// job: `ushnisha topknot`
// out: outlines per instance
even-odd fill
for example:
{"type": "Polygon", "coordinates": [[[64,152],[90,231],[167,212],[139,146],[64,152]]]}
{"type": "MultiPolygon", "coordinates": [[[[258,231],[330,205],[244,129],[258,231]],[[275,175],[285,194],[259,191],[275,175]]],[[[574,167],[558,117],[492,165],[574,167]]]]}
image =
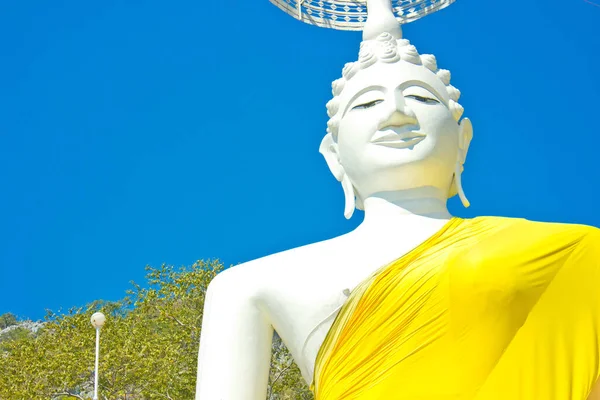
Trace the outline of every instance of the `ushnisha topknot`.
{"type": "Polygon", "coordinates": [[[337,131],[339,126],[340,116],[338,115],[340,102],[339,97],[348,81],[361,70],[368,68],[378,62],[393,63],[404,61],[425,67],[436,75],[445,86],[450,100],[448,106],[455,120],[459,122],[464,112],[464,108],[458,103],[460,96],[460,91],[450,84],[451,76],[450,70],[438,69],[436,57],[430,54],[419,55],[417,49],[406,39],[397,39],[391,34],[387,32],[382,32],[373,40],[368,40],[361,43],[357,61],[348,63],[344,67],[342,71],[342,77],[332,82],[332,93],[334,97],[327,104],[327,110],[329,118],[327,131],[337,139],[337,131]]]}

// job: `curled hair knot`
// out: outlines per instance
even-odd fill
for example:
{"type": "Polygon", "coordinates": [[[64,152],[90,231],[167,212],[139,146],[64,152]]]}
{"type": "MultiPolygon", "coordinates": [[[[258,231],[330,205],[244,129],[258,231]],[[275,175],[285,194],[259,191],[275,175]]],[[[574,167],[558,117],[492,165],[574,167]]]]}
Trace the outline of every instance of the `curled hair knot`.
{"type": "Polygon", "coordinates": [[[344,78],[340,78],[332,82],[332,92],[333,96],[339,96],[343,90],[346,81],[344,78]]]}
{"type": "Polygon", "coordinates": [[[342,76],[347,80],[351,79],[360,69],[360,65],[358,63],[354,62],[349,62],[351,63],[346,63],[342,71],[342,76]]]}
{"type": "Polygon", "coordinates": [[[450,83],[451,78],[451,74],[449,70],[443,69],[439,69],[436,74],[441,81],[446,85],[449,85],[450,83]]]}
{"type": "Polygon", "coordinates": [[[391,34],[387,32],[383,32],[377,36],[376,40],[380,42],[396,42],[396,40],[391,34]]]}
{"type": "Polygon", "coordinates": [[[358,62],[359,61],[361,69],[366,69],[377,61],[377,58],[374,51],[373,46],[369,45],[369,46],[363,46],[359,52],[358,62]]]}
{"type": "Polygon", "coordinates": [[[395,42],[384,42],[381,47],[380,52],[379,58],[383,61],[388,63],[392,63],[400,60],[400,56],[398,53],[398,49],[395,42]]]}
{"type": "Polygon", "coordinates": [[[436,56],[430,54],[426,54],[420,56],[422,62],[424,66],[434,73],[438,71],[436,56]]]}
{"type": "Polygon", "coordinates": [[[339,104],[340,102],[338,97],[335,97],[329,101],[326,105],[327,111],[330,118],[334,116],[338,112],[339,108],[339,104]]]}
{"type": "Polygon", "coordinates": [[[449,101],[449,109],[451,112],[453,116],[454,120],[458,122],[462,116],[464,112],[464,107],[455,101],[451,99],[449,101]]]}
{"type": "Polygon", "coordinates": [[[455,101],[458,101],[460,97],[461,93],[458,89],[451,85],[448,85],[447,88],[448,94],[451,99],[455,101]]]}
{"type": "Polygon", "coordinates": [[[401,48],[400,49],[401,56],[402,60],[418,65],[422,64],[421,59],[415,46],[411,45],[408,45],[401,48]]]}

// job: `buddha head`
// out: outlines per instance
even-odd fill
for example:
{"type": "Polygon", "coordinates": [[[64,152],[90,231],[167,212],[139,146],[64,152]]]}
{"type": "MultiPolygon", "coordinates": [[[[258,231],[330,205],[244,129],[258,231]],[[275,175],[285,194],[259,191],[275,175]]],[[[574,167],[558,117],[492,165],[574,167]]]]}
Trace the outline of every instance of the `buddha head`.
{"type": "Polygon", "coordinates": [[[369,19],[365,28],[357,62],[346,63],[341,78],[332,83],[333,99],[326,104],[329,118],[327,132],[319,148],[335,178],[342,183],[346,202],[344,214],[349,219],[356,208],[363,209],[363,199],[389,192],[409,191],[421,188],[432,188],[448,198],[458,194],[465,207],[469,205],[461,185],[461,175],[473,132],[469,119],[461,119],[464,109],[458,102],[460,92],[450,84],[451,76],[449,70],[439,69],[434,55],[419,55],[415,47],[401,37],[400,27],[393,17],[386,19],[384,13],[374,24],[369,8],[369,19]]]}

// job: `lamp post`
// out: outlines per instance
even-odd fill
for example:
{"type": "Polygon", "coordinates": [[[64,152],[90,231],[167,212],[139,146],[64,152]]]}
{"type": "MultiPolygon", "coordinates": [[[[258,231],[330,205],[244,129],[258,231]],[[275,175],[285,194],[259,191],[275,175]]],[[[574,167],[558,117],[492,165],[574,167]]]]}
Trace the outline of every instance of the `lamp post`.
{"type": "Polygon", "coordinates": [[[93,400],[98,400],[98,377],[99,355],[100,331],[106,320],[106,318],[104,314],[100,312],[97,312],[92,315],[91,320],[91,324],[96,330],[96,345],[95,368],[94,393],[93,400]]]}

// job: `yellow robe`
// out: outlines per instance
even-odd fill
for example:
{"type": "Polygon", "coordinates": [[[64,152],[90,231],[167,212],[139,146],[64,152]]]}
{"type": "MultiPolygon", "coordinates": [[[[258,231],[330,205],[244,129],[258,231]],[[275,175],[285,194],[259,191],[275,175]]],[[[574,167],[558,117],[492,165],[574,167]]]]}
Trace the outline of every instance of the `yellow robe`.
{"type": "Polygon", "coordinates": [[[453,400],[457,399],[490,400],[585,400],[599,376],[600,350],[600,230],[589,226],[533,222],[520,219],[483,217],[472,219],[453,218],[436,234],[404,256],[379,270],[355,289],[338,315],[321,348],[316,361],[314,388],[317,400],[362,399],[453,400]]]}

